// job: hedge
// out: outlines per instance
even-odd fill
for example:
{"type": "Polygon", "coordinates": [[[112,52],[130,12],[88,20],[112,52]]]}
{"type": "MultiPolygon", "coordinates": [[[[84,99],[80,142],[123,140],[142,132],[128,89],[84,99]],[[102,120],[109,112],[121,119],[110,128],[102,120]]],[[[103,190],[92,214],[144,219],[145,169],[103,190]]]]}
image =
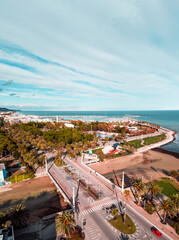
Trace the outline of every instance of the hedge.
{"type": "Polygon", "coordinates": [[[27,173],[25,174],[12,176],[6,179],[6,181],[10,181],[12,183],[19,182],[24,180],[31,179],[35,178],[35,175],[32,173],[27,173]]]}

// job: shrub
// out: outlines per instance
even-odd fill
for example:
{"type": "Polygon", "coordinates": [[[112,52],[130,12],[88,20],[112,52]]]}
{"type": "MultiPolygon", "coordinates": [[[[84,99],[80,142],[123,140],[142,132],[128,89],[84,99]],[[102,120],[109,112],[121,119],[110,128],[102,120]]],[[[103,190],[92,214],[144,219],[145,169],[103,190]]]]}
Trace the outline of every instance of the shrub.
{"type": "Polygon", "coordinates": [[[19,182],[24,180],[31,179],[35,178],[35,175],[32,173],[27,173],[25,174],[12,176],[6,179],[6,181],[10,181],[12,183],[19,182]]]}
{"type": "Polygon", "coordinates": [[[149,214],[153,214],[151,213],[155,212],[155,208],[151,205],[147,205],[146,204],[145,209],[149,214]]]}
{"type": "Polygon", "coordinates": [[[55,159],[54,162],[57,167],[61,167],[67,164],[60,158],[59,159],[55,159]]]}
{"type": "Polygon", "coordinates": [[[179,175],[178,171],[174,170],[171,170],[173,171],[170,171],[170,175],[175,178],[178,178],[179,176],[179,175]]]}
{"type": "Polygon", "coordinates": [[[172,222],[172,226],[175,230],[178,235],[179,235],[179,222],[172,222]]]}

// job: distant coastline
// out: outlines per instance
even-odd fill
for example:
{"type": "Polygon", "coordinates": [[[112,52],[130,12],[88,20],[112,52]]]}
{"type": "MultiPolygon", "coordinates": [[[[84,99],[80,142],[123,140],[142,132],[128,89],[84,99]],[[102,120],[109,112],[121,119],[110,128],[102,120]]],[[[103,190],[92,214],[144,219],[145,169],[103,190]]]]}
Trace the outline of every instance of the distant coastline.
{"type": "Polygon", "coordinates": [[[179,152],[179,110],[158,110],[148,111],[150,110],[142,111],[126,111],[122,110],[124,111],[19,111],[19,114],[32,115],[43,117],[54,116],[59,116],[57,117],[62,118],[65,120],[71,120],[75,119],[76,120],[78,119],[84,121],[104,121],[115,120],[113,121],[120,119],[118,118],[128,117],[130,116],[135,119],[135,118],[139,121],[144,121],[152,123],[157,124],[168,129],[170,129],[176,132],[174,141],[161,147],[163,149],[172,152],[179,152]]]}
{"type": "Polygon", "coordinates": [[[0,112],[22,112],[19,110],[15,110],[4,108],[0,108],[0,112]]]}

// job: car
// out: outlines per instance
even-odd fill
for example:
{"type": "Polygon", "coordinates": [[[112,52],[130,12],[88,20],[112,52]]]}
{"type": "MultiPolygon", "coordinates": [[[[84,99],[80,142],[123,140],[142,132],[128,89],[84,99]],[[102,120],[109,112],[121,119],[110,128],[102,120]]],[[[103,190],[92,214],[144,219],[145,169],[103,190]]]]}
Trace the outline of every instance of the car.
{"type": "Polygon", "coordinates": [[[152,226],[151,230],[153,233],[159,237],[162,237],[162,234],[157,228],[153,227],[152,226]]]}

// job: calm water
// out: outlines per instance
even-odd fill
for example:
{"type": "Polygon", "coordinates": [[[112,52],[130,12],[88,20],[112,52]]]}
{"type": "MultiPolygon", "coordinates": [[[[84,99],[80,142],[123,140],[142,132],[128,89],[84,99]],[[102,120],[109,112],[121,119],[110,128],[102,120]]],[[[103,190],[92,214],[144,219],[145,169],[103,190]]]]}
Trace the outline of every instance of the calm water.
{"type": "Polygon", "coordinates": [[[175,152],[179,152],[179,110],[172,110],[168,111],[24,111],[21,113],[29,115],[50,116],[60,116],[64,118],[65,119],[81,119],[86,121],[90,120],[103,121],[107,121],[112,118],[120,118],[126,116],[140,120],[146,121],[161,125],[162,126],[175,131],[177,132],[175,141],[169,144],[162,147],[164,149],[175,152]]]}

